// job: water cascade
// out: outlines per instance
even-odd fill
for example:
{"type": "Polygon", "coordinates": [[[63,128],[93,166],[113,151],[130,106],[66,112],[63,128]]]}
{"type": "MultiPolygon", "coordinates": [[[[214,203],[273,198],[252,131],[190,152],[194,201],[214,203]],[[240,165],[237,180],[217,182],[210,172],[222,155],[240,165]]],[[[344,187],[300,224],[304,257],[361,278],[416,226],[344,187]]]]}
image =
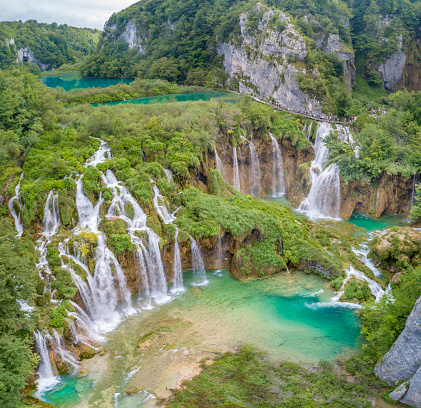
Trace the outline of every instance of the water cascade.
{"type": "Polygon", "coordinates": [[[54,351],[61,357],[61,361],[64,363],[68,363],[69,364],[74,368],[78,367],[78,362],[73,355],[68,352],[63,346],[62,344],[62,340],[60,336],[57,332],[56,329],[53,329],[53,333],[52,342],[54,347],[54,351]]]}
{"type": "Polygon", "coordinates": [[[284,170],[282,156],[277,140],[270,134],[272,142],[273,156],[273,167],[272,190],[272,197],[280,197],[285,195],[285,189],[284,170]]]}
{"type": "Polygon", "coordinates": [[[254,145],[250,140],[249,145],[250,158],[249,169],[249,194],[255,197],[260,197],[261,193],[261,182],[260,167],[258,155],[254,145]]]}
{"type": "Polygon", "coordinates": [[[38,386],[36,395],[34,396],[38,396],[47,391],[51,389],[60,382],[59,377],[55,376],[53,370],[49,356],[49,353],[47,345],[47,336],[50,337],[49,335],[45,336],[38,331],[37,330],[34,334],[36,345],[37,350],[40,356],[40,360],[38,372],[39,377],[37,381],[38,386]]]}
{"type": "Polygon", "coordinates": [[[236,190],[240,192],[241,190],[240,178],[239,173],[238,163],[237,152],[237,148],[235,147],[233,147],[233,186],[236,190]]]}
{"type": "Polygon", "coordinates": [[[382,276],[382,272],[378,269],[376,268],[372,259],[368,258],[368,254],[370,250],[369,246],[367,243],[363,243],[359,245],[359,248],[352,248],[352,250],[357,256],[364,264],[367,267],[373,272],[376,277],[380,277],[382,276]]]}
{"type": "Polygon", "coordinates": [[[178,238],[179,229],[176,227],[174,239],[175,240],[174,247],[174,256],[173,269],[174,275],[173,282],[173,286],[171,290],[173,293],[182,292],[185,290],[183,283],[183,278],[181,260],[178,238]]]}
{"type": "Polygon", "coordinates": [[[217,242],[217,264],[219,272],[221,269],[222,271],[223,260],[221,236],[221,232],[219,232],[217,242]]]}
{"type": "Polygon", "coordinates": [[[173,222],[176,218],[176,217],[169,212],[166,204],[165,199],[160,193],[158,187],[154,184],[153,189],[155,194],[153,200],[154,205],[156,210],[165,224],[169,224],[173,222]]]}
{"type": "Polygon", "coordinates": [[[240,185],[242,186],[241,191],[243,194],[245,190],[246,180],[245,162],[243,158],[241,147],[239,147],[238,151],[239,161],[240,159],[241,173],[241,180],[240,185]]]}
{"type": "Polygon", "coordinates": [[[225,168],[217,152],[217,151],[216,147],[214,150],[215,154],[216,167],[220,172],[222,176],[222,177],[226,182],[226,175],[225,168]]]}
{"type": "MultiPolygon", "coordinates": [[[[113,199],[107,214],[107,218],[111,219],[120,218],[128,224],[128,231],[134,246],[142,249],[143,261],[138,250],[140,264],[141,274],[140,278],[144,280],[146,276],[148,282],[144,281],[144,285],[150,293],[150,295],[158,304],[169,300],[167,293],[167,284],[161,258],[159,244],[160,238],[153,230],[146,226],[146,221],[147,217],[136,201],[127,189],[119,184],[112,171],[108,169],[103,179],[107,187],[112,189],[113,193],[113,199]],[[128,217],[125,212],[128,205],[130,205],[133,212],[133,218],[128,217]],[[141,234],[145,232],[148,238],[146,243],[135,234],[141,234]],[[143,269],[146,268],[147,272],[143,269]]],[[[165,205],[159,205],[159,200],[164,203],[163,198],[160,194],[156,186],[154,186],[155,195],[154,202],[158,212],[161,211],[162,219],[167,222],[171,222],[176,218],[170,215],[165,205]]]]}
{"type": "Polygon", "coordinates": [[[17,215],[14,206],[15,201],[21,209],[22,205],[22,204],[20,200],[20,187],[21,181],[23,178],[23,171],[20,177],[20,179],[18,183],[15,188],[15,195],[10,199],[8,204],[10,212],[14,219],[15,227],[18,233],[19,234],[16,235],[20,237],[23,233],[23,226],[21,222],[20,215],[20,213],[18,214],[17,215]]]}
{"type": "Polygon", "coordinates": [[[173,177],[173,173],[168,169],[164,169],[165,175],[166,173],[168,183],[171,184],[174,182],[173,177]]]}
{"type": "MultiPolygon", "coordinates": [[[[333,129],[329,123],[320,123],[317,130],[316,139],[313,146],[315,151],[315,159],[311,162],[310,173],[311,187],[307,196],[300,204],[298,211],[305,213],[310,219],[327,218],[339,219],[340,201],[340,189],[339,166],[336,164],[331,164],[325,170],[325,167],[329,159],[329,151],[323,141],[326,136],[328,136],[333,129]]],[[[342,127],[338,135],[342,135],[341,139],[347,134],[342,127]]]]}
{"type": "Polygon", "coordinates": [[[353,277],[358,280],[366,281],[374,297],[376,302],[379,301],[385,292],[379,283],[369,278],[363,273],[357,270],[351,265],[349,269],[345,271],[346,273],[346,277],[343,282],[341,289],[338,294],[333,297],[330,302],[339,305],[353,307],[361,307],[361,305],[356,304],[352,303],[342,302],[339,301],[343,294],[344,294],[344,290],[346,285],[349,281],[353,277]]]}
{"type": "Polygon", "coordinates": [[[208,284],[208,282],[204,265],[200,248],[194,238],[190,236],[191,244],[191,248],[192,266],[194,278],[194,286],[202,286],[208,284]]]}

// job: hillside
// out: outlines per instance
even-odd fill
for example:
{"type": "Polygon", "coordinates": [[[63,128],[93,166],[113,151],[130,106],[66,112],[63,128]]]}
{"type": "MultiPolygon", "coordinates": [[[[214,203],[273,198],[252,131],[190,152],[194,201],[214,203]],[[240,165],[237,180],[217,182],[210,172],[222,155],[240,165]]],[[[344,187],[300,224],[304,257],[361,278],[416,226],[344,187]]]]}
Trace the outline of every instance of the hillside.
{"type": "Polygon", "coordinates": [[[317,113],[330,111],[338,115],[352,115],[351,91],[355,86],[356,69],[372,88],[384,88],[389,91],[402,88],[419,89],[420,46],[421,6],[420,1],[374,2],[368,8],[365,2],[321,1],[299,2],[286,0],[279,2],[269,1],[265,4],[241,1],[206,1],[193,6],[190,2],[183,2],[152,0],[139,2],[112,16],[105,25],[98,50],[83,66],[81,71],[84,76],[157,78],[195,85],[220,86],[268,100],[273,100],[285,107],[317,113]]]}
{"type": "Polygon", "coordinates": [[[12,66],[18,62],[30,63],[35,64],[43,71],[48,71],[57,68],[66,63],[73,63],[78,61],[93,53],[99,39],[100,31],[95,29],[81,28],[72,27],[65,24],[63,25],[39,23],[34,20],[29,20],[24,23],[20,21],[18,22],[0,22],[0,68],[4,69],[12,66]]]}

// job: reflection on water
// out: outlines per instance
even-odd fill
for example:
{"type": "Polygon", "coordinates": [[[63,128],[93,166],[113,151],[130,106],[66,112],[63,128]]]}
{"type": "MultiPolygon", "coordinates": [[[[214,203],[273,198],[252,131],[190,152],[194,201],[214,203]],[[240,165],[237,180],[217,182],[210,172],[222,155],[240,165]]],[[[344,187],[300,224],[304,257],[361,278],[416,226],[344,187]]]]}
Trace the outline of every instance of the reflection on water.
{"type": "Polygon", "coordinates": [[[123,84],[121,83],[128,84],[134,81],[131,79],[105,78],[82,78],[76,75],[65,75],[61,76],[48,76],[42,77],[42,83],[51,88],[61,87],[65,89],[65,91],[69,91],[73,89],[80,89],[100,87],[103,88],[114,85],[123,84]]]}

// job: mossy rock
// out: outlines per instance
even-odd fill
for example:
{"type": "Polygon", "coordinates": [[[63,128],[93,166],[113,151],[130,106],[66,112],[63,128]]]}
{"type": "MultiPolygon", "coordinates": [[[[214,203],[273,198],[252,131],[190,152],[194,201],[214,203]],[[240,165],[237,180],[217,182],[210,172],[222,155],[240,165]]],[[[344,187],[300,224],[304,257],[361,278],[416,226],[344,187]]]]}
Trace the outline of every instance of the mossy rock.
{"type": "Polygon", "coordinates": [[[60,217],[61,223],[66,226],[73,226],[74,222],[76,222],[78,218],[77,215],[77,210],[76,205],[72,197],[67,196],[65,192],[59,191],[58,196],[59,213],[60,217]]]}
{"type": "Polygon", "coordinates": [[[154,231],[158,236],[162,236],[163,235],[163,231],[161,223],[158,215],[154,212],[155,213],[150,214],[147,219],[146,225],[154,231]]]}

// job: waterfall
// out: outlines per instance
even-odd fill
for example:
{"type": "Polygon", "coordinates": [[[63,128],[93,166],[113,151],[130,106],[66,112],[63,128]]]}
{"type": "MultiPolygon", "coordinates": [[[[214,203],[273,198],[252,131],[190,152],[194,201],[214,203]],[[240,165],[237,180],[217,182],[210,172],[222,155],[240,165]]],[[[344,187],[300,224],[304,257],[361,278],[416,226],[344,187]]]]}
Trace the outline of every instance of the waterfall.
{"type": "Polygon", "coordinates": [[[21,213],[17,214],[14,208],[14,202],[18,202],[17,203],[20,209],[22,206],[20,199],[20,185],[23,178],[24,173],[22,172],[18,183],[15,188],[15,195],[10,199],[8,204],[10,212],[14,219],[15,227],[18,233],[17,236],[20,237],[23,233],[23,226],[21,222],[21,218],[20,214],[21,213]]]}
{"type": "Polygon", "coordinates": [[[165,175],[166,173],[168,183],[171,184],[174,182],[173,177],[173,173],[168,169],[164,169],[165,175]]]}
{"type": "Polygon", "coordinates": [[[176,217],[169,212],[166,204],[165,199],[160,193],[159,188],[155,185],[154,184],[153,189],[155,194],[153,200],[154,205],[156,210],[165,224],[168,224],[173,222],[176,218],[176,217]]]}
{"type": "Polygon", "coordinates": [[[222,271],[223,264],[223,260],[222,245],[221,232],[219,232],[217,240],[217,270],[215,273],[217,274],[222,271]]]}
{"type": "Polygon", "coordinates": [[[277,140],[273,136],[273,135],[269,133],[272,141],[273,159],[273,167],[272,190],[272,197],[280,197],[285,195],[285,191],[284,170],[282,156],[277,140]]]}
{"type": "Polygon", "coordinates": [[[200,248],[194,238],[190,236],[191,244],[192,270],[193,269],[194,282],[193,285],[196,286],[202,286],[208,284],[208,282],[204,265],[200,248]]]}
{"type": "Polygon", "coordinates": [[[54,345],[54,350],[55,350],[57,354],[59,354],[63,363],[67,363],[71,365],[74,369],[78,366],[78,362],[73,355],[72,355],[63,347],[61,338],[59,334],[57,333],[56,329],[53,329],[53,336],[52,341],[54,345]]]}
{"type": "Polygon", "coordinates": [[[239,152],[239,157],[241,169],[241,181],[240,185],[242,186],[241,191],[243,194],[245,190],[246,180],[246,174],[244,161],[241,148],[240,146],[238,150],[239,152]]]}
{"type": "Polygon", "coordinates": [[[260,167],[258,155],[255,147],[252,142],[249,142],[250,159],[249,168],[249,194],[255,197],[260,197],[261,193],[261,182],[260,167]]]}
{"type": "Polygon", "coordinates": [[[219,155],[218,155],[216,147],[214,148],[216,165],[217,170],[219,170],[221,174],[223,179],[226,181],[226,175],[225,168],[221,160],[220,159],[219,155]]]}
{"type": "Polygon", "coordinates": [[[40,356],[40,360],[38,372],[39,377],[37,381],[38,386],[35,396],[39,397],[45,392],[52,389],[55,385],[59,383],[59,377],[55,376],[53,370],[49,356],[49,353],[46,340],[46,336],[42,335],[38,330],[34,334],[36,345],[37,350],[40,356]]]}
{"type": "MultiPolygon", "coordinates": [[[[313,146],[315,151],[315,159],[311,162],[310,173],[311,187],[307,196],[300,204],[298,211],[305,213],[310,219],[327,218],[339,219],[340,201],[340,190],[339,165],[333,164],[324,169],[329,159],[329,151],[322,140],[334,129],[328,123],[320,123],[318,127],[315,142],[313,146]]],[[[347,136],[343,129],[338,135],[347,136]]]]}
{"type": "Polygon", "coordinates": [[[174,247],[174,252],[173,273],[174,271],[173,286],[171,290],[171,291],[177,293],[177,292],[181,292],[185,290],[183,283],[183,278],[181,260],[180,251],[178,241],[178,236],[179,230],[176,226],[176,229],[174,239],[175,240],[174,247]]]}
{"type": "MultiPolygon", "coordinates": [[[[357,256],[364,264],[367,267],[373,272],[376,277],[380,277],[382,276],[382,272],[378,269],[376,268],[374,263],[372,259],[368,258],[368,254],[370,250],[369,245],[366,243],[361,243],[358,248],[352,248],[352,250],[357,256]]],[[[369,240],[370,242],[372,238],[372,235],[369,240]]]]}
{"type": "Polygon", "coordinates": [[[240,192],[242,190],[241,189],[238,164],[237,151],[236,147],[233,147],[233,186],[236,190],[240,192]]]}

